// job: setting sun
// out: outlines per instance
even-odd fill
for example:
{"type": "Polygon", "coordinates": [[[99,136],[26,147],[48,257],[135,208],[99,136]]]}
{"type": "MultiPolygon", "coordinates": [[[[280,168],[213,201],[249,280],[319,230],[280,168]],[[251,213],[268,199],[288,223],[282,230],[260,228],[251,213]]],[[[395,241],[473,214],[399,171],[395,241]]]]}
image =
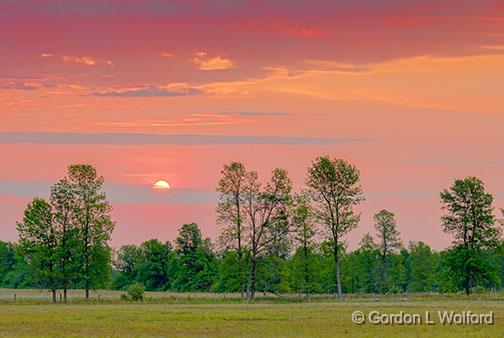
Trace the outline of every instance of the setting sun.
{"type": "Polygon", "coordinates": [[[159,180],[154,184],[153,188],[158,189],[170,189],[170,185],[167,181],[163,180],[159,180]]]}

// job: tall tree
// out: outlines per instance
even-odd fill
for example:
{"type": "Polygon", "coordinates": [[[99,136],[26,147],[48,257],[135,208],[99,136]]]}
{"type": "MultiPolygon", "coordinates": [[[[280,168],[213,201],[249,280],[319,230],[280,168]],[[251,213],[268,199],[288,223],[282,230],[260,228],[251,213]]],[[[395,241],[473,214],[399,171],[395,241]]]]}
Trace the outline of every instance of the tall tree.
{"type": "Polygon", "coordinates": [[[477,284],[477,280],[485,275],[485,271],[482,271],[480,261],[482,250],[495,247],[500,237],[500,229],[495,226],[495,218],[493,214],[493,196],[485,191],[483,182],[475,177],[469,177],[456,180],[450,188],[443,190],[440,194],[442,205],[446,213],[442,218],[444,232],[453,234],[453,257],[455,261],[452,265],[453,271],[462,276],[462,285],[466,293],[470,293],[471,288],[477,284]]]}
{"type": "Polygon", "coordinates": [[[23,222],[17,222],[17,228],[19,236],[19,242],[22,250],[28,259],[40,286],[50,289],[52,293],[52,300],[56,303],[56,292],[59,286],[59,274],[57,266],[58,262],[57,255],[58,238],[57,231],[53,221],[53,217],[51,205],[43,199],[39,198],[35,198],[27,207],[24,212],[23,222]]]}
{"type": "Polygon", "coordinates": [[[399,237],[400,233],[397,229],[397,225],[395,220],[395,216],[393,212],[386,210],[381,210],[374,215],[375,228],[377,232],[377,235],[380,240],[379,246],[381,262],[380,271],[380,288],[383,293],[387,288],[387,279],[389,271],[389,259],[392,254],[397,252],[402,246],[399,237]]]}
{"type": "Polygon", "coordinates": [[[314,211],[319,221],[325,228],[331,242],[335,267],[335,283],[337,287],[337,293],[340,298],[342,294],[340,271],[340,259],[341,243],[342,237],[356,227],[360,218],[360,214],[356,214],[353,209],[357,205],[363,200],[362,190],[359,184],[360,178],[360,174],[357,168],[353,165],[341,159],[332,159],[327,156],[322,156],[314,160],[308,170],[308,175],[306,182],[315,205],[314,211]]]}
{"type": "Polygon", "coordinates": [[[270,244],[277,239],[277,235],[285,232],[276,227],[285,227],[288,223],[283,221],[283,216],[291,201],[290,193],[292,188],[291,183],[286,170],[282,169],[273,169],[272,176],[270,181],[262,190],[256,172],[249,172],[246,179],[244,188],[245,204],[245,212],[247,216],[247,242],[250,259],[246,294],[246,298],[254,301],[256,288],[257,259],[262,252],[267,249],[270,244]]]}
{"type": "Polygon", "coordinates": [[[313,260],[314,238],[316,234],[316,229],[313,223],[312,211],[306,197],[307,196],[299,195],[295,198],[296,205],[292,213],[292,233],[300,254],[296,253],[295,257],[299,257],[301,268],[302,288],[306,296],[307,295],[315,290],[313,278],[314,273],[313,268],[313,260]]]}
{"type": "Polygon", "coordinates": [[[180,291],[209,291],[211,287],[217,279],[217,268],[214,255],[211,249],[211,244],[208,238],[203,239],[198,224],[192,223],[190,224],[184,224],[179,230],[179,234],[176,239],[176,251],[178,262],[177,276],[174,281],[174,288],[180,291]]]}
{"type": "Polygon", "coordinates": [[[243,225],[243,220],[245,215],[243,206],[244,200],[244,194],[243,190],[247,176],[248,175],[244,165],[239,162],[233,162],[225,166],[221,172],[221,177],[217,189],[219,193],[219,203],[217,208],[218,222],[224,225],[220,240],[223,245],[227,248],[236,248],[236,256],[237,260],[241,299],[244,300],[245,276],[244,272],[243,245],[244,232],[243,225]]]}
{"type": "Polygon", "coordinates": [[[169,287],[170,279],[168,273],[172,258],[172,248],[170,242],[162,243],[156,239],[152,239],[143,243],[142,244],[139,249],[139,255],[136,267],[137,271],[137,281],[146,286],[147,290],[165,290],[169,287]]]}
{"type": "Polygon", "coordinates": [[[93,166],[85,164],[69,165],[68,172],[68,182],[72,185],[75,196],[75,205],[72,221],[77,230],[80,243],[79,248],[79,256],[81,265],[80,270],[80,277],[82,279],[87,301],[89,298],[89,293],[90,289],[100,286],[106,277],[110,258],[110,249],[107,243],[110,239],[114,226],[113,222],[110,215],[112,209],[105,195],[102,191],[104,181],[103,177],[97,175],[96,169],[93,166]]]}
{"type": "Polygon", "coordinates": [[[65,303],[67,300],[67,291],[73,281],[75,281],[78,268],[76,265],[74,248],[78,245],[76,229],[72,221],[73,213],[75,206],[75,200],[74,189],[67,179],[63,179],[51,187],[50,200],[54,215],[54,224],[57,229],[58,239],[58,254],[59,268],[61,275],[61,280],[63,292],[63,296],[65,303]]]}

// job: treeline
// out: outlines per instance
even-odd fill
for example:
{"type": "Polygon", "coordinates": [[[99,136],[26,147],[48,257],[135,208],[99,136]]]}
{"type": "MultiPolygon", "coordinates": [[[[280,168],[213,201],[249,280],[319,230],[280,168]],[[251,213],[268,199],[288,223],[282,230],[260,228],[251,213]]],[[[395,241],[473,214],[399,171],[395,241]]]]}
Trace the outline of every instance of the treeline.
{"type": "Polygon", "coordinates": [[[445,213],[441,220],[442,230],[453,235],[453,246],[438,253],[422,242],[403,244],[393,211],[381,210],[374,215],[375,239],[369,234],[364,235],[357,250],[348,250],[344,237],[359,224],[360,215],[353,210],[364,198],[360,184],[360,174],[357,168],[344,160],[324,156],[314,160],[308,169],[305,189],[295,194],[286,170],[276,168],[267,182],[260,181],[256,172],[247,170],[242,163],[234,162],[224,166],[217,188],[219,195],[216,217],[223,230],[215,244],[203,236],[195,223],[182,225],[174,243],[153,239],[138,245],[127,245],[114,252],[107,244],[114,226],[110,216],[111,208],[102,191],[103,180],[90,165],[69,166],[69,175],[52,187],[49,202],[36,197],[26,208],[22,222],[18,223],[19,244],[0,242],[0,283],[2,287],[41,287],[53,290],[54,301],[56,290],[72,288],[102,288],[125,289],[134,283],[141,283],[149,290],[239,292],[244,299],[253,300],[256,292],[309,294],[316,293],[357,293],[442,292],[500,290],[504,279],[504,247],[500,226],[503,222],[494,215],[493,196],[485,191],[483,182],[475,177],[461,178],[440,193],[441,204],[445,213]]]}

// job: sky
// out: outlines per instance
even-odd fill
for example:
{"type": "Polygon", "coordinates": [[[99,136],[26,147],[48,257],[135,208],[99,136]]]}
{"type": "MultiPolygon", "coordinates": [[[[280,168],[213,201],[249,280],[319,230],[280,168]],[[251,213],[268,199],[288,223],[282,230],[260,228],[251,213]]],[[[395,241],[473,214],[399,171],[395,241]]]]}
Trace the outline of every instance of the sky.
{"type": "Polygon", "coordinates": [[[438,250],[450,245],[452,239],[441,230],[439,191],[450,186],[456,178],[479,176],[494,196],[496,209],[504,207],[504,1],[337,0],[287,1],[109,1],[4,1],[0,4],[0,240],[16,241],[15,222],[21,220],[24,207],[35,196],[47,197],[50,186],[65,175],[68,164],[91,163],[106,180],[105,191],[113,206],[116,225],[111,244],[117,246],[151,239],[173,240],[181,224],[197,221],[204,235],[215,239],[219,231],[215,213],[217,198],[215,190],[223,164],[242,160],[248,169],[257,171],[264,183],[275,167],[287,168],[296,190],[302,189],[309,164],[319,154],[345,159],[359,167],[365,199],[357,209],[362,214],[359,227],[345,238],[353,248],[365,232],[374,233],[372,215],[383,208],[394,211],[403,242],[423,240],[438,250]],[[151,189],[159,178],[171,184],[171,190],[151,189]]]}

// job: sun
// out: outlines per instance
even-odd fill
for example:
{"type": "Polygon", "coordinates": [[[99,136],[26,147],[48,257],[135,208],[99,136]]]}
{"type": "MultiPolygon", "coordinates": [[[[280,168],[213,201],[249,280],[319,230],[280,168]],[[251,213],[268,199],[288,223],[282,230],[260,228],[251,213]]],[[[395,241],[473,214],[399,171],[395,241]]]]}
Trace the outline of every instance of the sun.
{"type": "Polygon", "coordinates": [[[158,180],[153,186],[154,189],[170,189],[170,185],[167,181],[163,180],[158,180]]]}

